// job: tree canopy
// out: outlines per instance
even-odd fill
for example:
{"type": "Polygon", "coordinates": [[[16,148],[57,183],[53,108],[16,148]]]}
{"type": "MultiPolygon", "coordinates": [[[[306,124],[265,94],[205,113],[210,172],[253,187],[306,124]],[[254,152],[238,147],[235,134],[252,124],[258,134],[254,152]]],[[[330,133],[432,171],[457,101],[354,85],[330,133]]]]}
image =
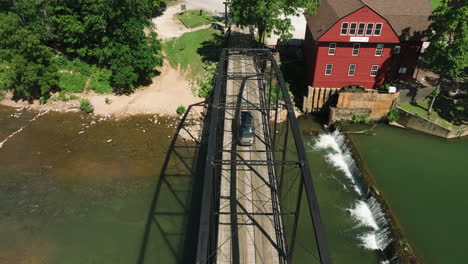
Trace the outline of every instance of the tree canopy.
{"type": "Polygon", "coordinates": [[[0,63],[3,79],[1,89],[12,90],[16,95],[27,98],[38,97],[45,95],[57,85],[57,78],[56,69],[52,64],[51,60],[53,55],[50,48],[42,44],[39,37],[29,29],[21,26],[21,20],[19,16],[13,13],[0,13],[0,63]]]}
{"type": "Polygon", "coordinates": [[[282,39],[287,39],[291,38],[291,30],[294,29],[288,16],[295,15],[300,15],[305,11],[316,9],[320,1],[310,0],[231,0],[229,5],[232,16],[238,24],[245,26],[253,25],[258,29],[260,41],[264,41],[265,36],[272,32],[281,36],[282,39]]]}
{"type": "MultiPolygon", "coordinates": [[[[111,83],[116,91],[124,93],[132,91],[136,86],[154,76],[155,72],[154,67],[162,65],[162,59],[160,54],[161,46],[156,34],[152,30],[151,18],[157,13],[159,9],[165,7],[165,0],[70,0],[66,1],[58,0],[45,0],[41,1],[29,0],[1,0],[0,12],[2,16],[7,16],[10,21],[13,15],[17,33],[25,36],[22,42],[27,43],[34,43],[34,49],[43,49],[51,55],[51,49],[57,54],[63,54],[70,58],[78,58],[88,63],[112,70],[111,83]]],[[[13,47],[4,41],[0,41],[0,47],[5,53],[18,55],[25,52],[33,52],[38,53],[38,51],[21,51],[13,47]]],[[[7,37],[13,29],[8,29],[7,20],[0,20],[0,33],[7,37]]],[[[37,62],[37,67],[47,68],[50,64],[44,59],[37,62]]],[[[32,91],[38,88],[30,83],[25,83],[25,89],[32,91]]],[[[5,56],[2,60],[11,63],[14,56],[10,55],[7,59],[5,56]]],[[[30,92],[31,97],[38,94],[30,92]]],[[[3,69],[13,69],[9,67],[3,69]]]]}
{"type": "Polygon", "coordinates": [[[431,17],[432,23],[430,27],[431,33],[429,37],[430,44],[426,56],[430,61],[433,69],[437,71],[441,74],[441,78],[448,77],[456,78],[461,76],[465,71],[468,65],[468,1],[462,1],[443,0],[441,4],[435,9],[431,17]]]}

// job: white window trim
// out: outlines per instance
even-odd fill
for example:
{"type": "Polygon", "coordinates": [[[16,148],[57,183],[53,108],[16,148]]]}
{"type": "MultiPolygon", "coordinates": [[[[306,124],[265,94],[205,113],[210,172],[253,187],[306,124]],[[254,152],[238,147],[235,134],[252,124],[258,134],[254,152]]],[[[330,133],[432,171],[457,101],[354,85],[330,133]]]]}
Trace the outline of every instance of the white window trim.
{"type": "Polygon", "coordinates": [[[379,68],[379,65],[372,65],[371,67],[370,76],[374,77],[377,76],[379,68]],[[372,74],[373,71],[375,71],[375,75],[372,74]],[[376,67],[376,70],[374,70],[374,67],[376,67]]]}
{"type": "Polygon", "coordinates": [[[375,36],[379,36],[382,35],[383,23],[375,23],[373,35],[375,36]],[[376,34],[375,33],[376,28],[377,30],[377,25],[380,25],[380,31],[378,35],[376,34]]]}
{"type": "Polygon", "coordinates": [[[378,44],[376,45],[375,56],[383,56],[384,44],[378,44]],[[379,49],[379,45],[381,45],[380,48],[380,54],[378,54],[379,49]]]}
{"type": "Polygon", "coordinates": [[[348,35],[352,36],[356,35],[358,27],[359,22],[350,22],[349,24],[348,35]],[[355,33],[351,34],[351,25],[353,24],[357,25],[356,26],[354,30],[354,32],[355,33]]]}
{"type": "Polygon", "coordinates": [[[352,54],[352,56],[359,56],[360,50],[360,44],[358,43],[353,43],[352,54]],[[357,54],[354,54],[355,46],[357,46],[357,54]]]}
{"type": "Polygon", "coordinates": [[[332,75],[333,69],[333,64],[326,64],[325,71],[325,75],[329,76],[332,75]],[[330,69],[330,73],[328,74],[327,75],[328,65],[331,65],[330,69]]]}
{"type": "Polygon", "coordinates": [[[364,35],[366,31],[366,23],[364,22],[359,22],[357,28],[356,35],[359,36],[364,36],[364,35]],[[362,34],[359,34],[359,25],[362,25],[363,24],[364,26],[362,34]]]}
{"type": "Polygon", "coordinates": [[[374,32],[375,27],[375,23],[371,22],[372,23],[367,23],[366,28],[364,34],[365,32],[365,36],[372,36],[374,32]],[[370,24],[372,24],[372,31],[369,35],[367,32],[370,24]]]}
{"type": "Polygon", "coordinates": [[[348,68],[348,76],[355,76],[356,70],[356,64],[350,64],[348,68]],[[350,74],[351,70],[351,66],[354,65],[354,67],[353,74],[350,74]]]}
{"type": "Polygon", "coordinates": [[[331,43],[329,44],[328,55],[335,55],[336,53],[336,45],[337,47],[336,43],[331,43]],[[333,50],[333,53],[329,52],[333,50]],[[334,45],[333,49],[332,46],[332,45],[334,45]]]}
{"type": "Polygon", "coordinates": [[[342,22],[342,24],[340,30],[340,35],[345,36],[348,34],[349,28],[349,22],[342,22]],[[343,25],[346,24],[347,24],[346,33],[344,34],[342,34],[343,29],[343,25]]]}

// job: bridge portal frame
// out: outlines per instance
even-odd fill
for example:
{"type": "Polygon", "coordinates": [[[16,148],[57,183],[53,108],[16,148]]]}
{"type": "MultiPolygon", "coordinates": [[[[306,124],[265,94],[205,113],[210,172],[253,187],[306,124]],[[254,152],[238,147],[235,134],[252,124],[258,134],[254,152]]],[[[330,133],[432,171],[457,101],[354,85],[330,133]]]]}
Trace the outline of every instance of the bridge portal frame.
{"type": "MultiPolygon", "coordinates": [[[[323,264],[332,264],[322,222],[316,194],[309,167],[303,142],[299,130],[293,104],[280,69],[269,49],[223,49],[220,56],[213,90],[212,101],[208,111],[210,120],[209,126],[208,147],[205,165],[205,172],[203,181],[202,200],[198,236],[196,263],[201,264],[214,263],[216,259],[217,247],[217,227],[218,218],[221,213],[216,211],[219,206],[219,189],[220,179],[215,176],[221,174],[221,165],[226,164],[236,165],[240,164],[251,164],[256,161],[255,166],[268,166],[279,171],[279,189],[276,194],[281,194],[285,168],[290,167],[298,168],[300,172],[300,179],[295,212],[280,212],[278,216],[294,216],[293,227],[291,233],[291,243],[283,246],[286,253],[286,263],[292,263],[303,193],[305,189],[308,207],[314,232],[318,255],[317,259],[323,264]],[[223,146],[223,112],[227,109],[248,109],[265,111],[268,116],[268,121],[272,121],[273,141],[265,152],[281,154],[281,160],[250,161],[244,160],[222,160],[223,146]],[[262,104],[250,105],[226,103],[221,100],[225,93],[227,80],[241,80],[246,77],[257,77],[270,84],[268,91],[267,102],[262,104]],[[232,54],[239,54],[252,55],[255,59],[257,66],[263,70],[261,74],[232,72],[227,71],[229,56],[232,54]],[[276,134],[279,123],[278,117],[280,110],[286,110],[286,134],[281,148],[277,148],[277,141],[276,134]],[[285,161],[289,134],[291,132],[298,160],[285,161]],[[280,89],[272,90],[271,85],[274,78],[280,89]],[[272,103],[272,92],[276,93],[276,100],[272,103]],[[267,63],[270,67],[268,67],[269,72],[264,72],[267,63]],[[279,100],[281,94],[282,101],[279,100]]],[[[237,60],[243,60],[238,55],[237,60]]]]}

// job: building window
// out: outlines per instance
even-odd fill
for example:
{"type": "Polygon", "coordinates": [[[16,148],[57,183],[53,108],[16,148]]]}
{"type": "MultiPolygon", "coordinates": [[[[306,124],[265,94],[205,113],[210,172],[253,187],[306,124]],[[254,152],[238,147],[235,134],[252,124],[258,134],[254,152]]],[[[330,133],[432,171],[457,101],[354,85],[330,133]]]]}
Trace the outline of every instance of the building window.
{"type": "Polygon", "coordinates": [[[374,24],[375,23],[368,23],[367,26],[366,34],[364,35],[368,36],[371,36],[373,32],[374,24]]]}
{"type": "Polygon", "coordinates": [[[380,36],[381,35],[382,27],[382,23],[377,23],[375,27],[374,35],[376,36],[380,36]]]}
{"type": "Polygon", "coordinates": [[[359,25],[357,35],[360,36],[364,35],[364,32],[366,23],[359,23],[359,25]]]}
{"type": "Polygon", "coordinates": [[[398,73],[403,74],[405,74],[407,72],[407,68],[406,67],[403,67],[399,68],[399,69],[398,73]]]}
{"type": "Polygon", "coordinates": [[[341,33],[339,34],[343,35],[347,35],[349,24],[348,22],[343,22],[341,28],[341,33]]]}
{"type": "Polygon", "coordinates": [[[354,45],[353,43],[353,47],[352,54],[354,56],[358,56],[359,54],[360,45],[359,43],[355,43],[354,45]]]}
{"type": "Polygon", "coordinates": [[[331,75],[332,73],[333,64],[326,64],[325,76],[326,75],[331,75]]]}
{"type": "Polygon", "coordinates": [[[384,45],[385,44],[377,44],[375,54],[375,56],[382,56],[384,45]]]}
{"type": "Polygon", "coordinates": [[[330,43],[329,46],[328,55],[334,55],[336,50],[336,43],[330,43]]]}
{"type": "Polygon", "coordinates": [[[349,35],[355,35],[356,33],[357,23],[354,23],[354,22],[350,24],[349,35]]]}
{"type": "Polygon", "coordinates": [[[370,71],[370,76],[376,76],[378,71],[379,66],[377,65],[372,65],[371,72],[370,71]]]}
{"type": "Polygon", "coordinates": [[[355,74],[356,69],[356,65],[354,64],[350,64],[349,67],[348,72],[348,76],[354,76],[355,74]]]}
{"type": "Polygon", "coordinates": [[[397,45],[398,46],[394,46],[393,50],[393,54],[400,54],[401,48],[401,46],[397,45]]]}

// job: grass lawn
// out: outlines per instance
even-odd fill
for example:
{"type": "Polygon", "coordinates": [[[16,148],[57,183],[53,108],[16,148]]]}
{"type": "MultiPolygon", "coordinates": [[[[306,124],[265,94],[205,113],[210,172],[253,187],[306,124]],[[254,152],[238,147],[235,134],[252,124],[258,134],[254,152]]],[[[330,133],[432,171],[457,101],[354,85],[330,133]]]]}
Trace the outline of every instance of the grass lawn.
{"type": "Polygon", "coordinates": [[[218,19],[210,14],[210,13],[206,11],[202,11],[201,15],[199,10],[189,10],[184,12],[177,14],[177,18],[188,28],[193,28],[204,25],[210,24],[214,22],[218,21],[218,19]]]}
{"type": "Polygon", "coordinates": [[[430,0],[430,3],[433,10],[439,6],[441,2],[441,0],[430,0]]]}
{"type": "MultiPolygon", "coordinates": [[[[176,68],[179,66],[183,71],[187,71],[189,77],[195,78],[201,76],[203,73],[203,62],[207,60],[208,52],[212,53],[214,51],[218,48],[216,44],[222,37],[221,32],[211,28],[186,33],[179,38],[173,38],[163,43],[163,48],[166,58],[170,62],[171,67],[176,68]]],[[[208,54],[214,57],[213,54],[208,54]]]]}
{"type": "Polygon", "coordinates": [[[466,125],[456,125],[452,124],[453,121],[467,119],[467,112],[468,112],[465,108],[467,104],[465,102],[465,107],[462,105],[455,105],[451,99],[444,96],[439,96],[436,100],[434,104],[432,113],[429,116],[427,110],[429,107],[431,99],[426,99],[418,101],[413,105],[409,103],[405,103],[399,104],[399,107],[409,112],[425,118],[430,120],[446,128],[453,129],[457,130],[466,127],[466,125]]]}

